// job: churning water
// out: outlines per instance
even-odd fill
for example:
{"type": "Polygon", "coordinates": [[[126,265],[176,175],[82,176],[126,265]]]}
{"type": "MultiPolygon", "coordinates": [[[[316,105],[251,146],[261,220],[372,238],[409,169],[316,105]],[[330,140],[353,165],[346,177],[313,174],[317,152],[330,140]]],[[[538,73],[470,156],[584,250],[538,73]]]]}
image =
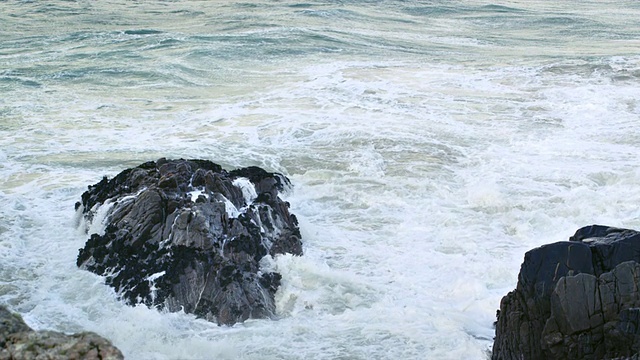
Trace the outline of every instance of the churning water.
{"type": "Polygon", "coordinates": [[[202,1],[26,1],[0,0],[0,302],[21,313],[32,327],[70,332],[92,330],[112,340],[131,359],[483,359],[492,343],[492,325],[501,297],[514,287],[524,251],[544,243],[567,239],[578,227],[595,223],[640,229],[640,3],[636,1],[430,1],[312,0],[301,3],[288,0],[202,1]],[[263,265],[281,272],[284,282],[277,295],[279,320],[253,320],[230,327],[219,327],[191,315],[123,305],[102,278],[76,268],[75,259],[87,236],[77,230],[74,205],[87,186],[131,166],[162,157],[210,159],[228,169],[253,165],[287,174],[296,188],[286,196],[301,224],[305,256],[265,259],[263,265]]]}

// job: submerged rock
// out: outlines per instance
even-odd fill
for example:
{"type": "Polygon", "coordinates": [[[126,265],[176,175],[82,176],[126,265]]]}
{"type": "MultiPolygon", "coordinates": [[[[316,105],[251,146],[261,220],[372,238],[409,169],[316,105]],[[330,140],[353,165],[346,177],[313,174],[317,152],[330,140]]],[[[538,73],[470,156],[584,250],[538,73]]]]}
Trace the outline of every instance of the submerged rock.
{"type": "Polygon", "coordinates": [[[62,360],[74,359],[97,360],[119,360],[124,359],[122,353],[107,340],[92,332],[85,332],[77,334],[69,335],[53,331],[35,331],[25,324],[20,316],[10,312],[4,307],[0,305],[0,359],[39,359],[62,360]]]}
{"type": "Polygon", "coordinates": [[[519,274],[517,288],[502,299],[496,325],[496,334],[492,355],[493,360],[522,359],[621,359],[638,358],[640,353],[640,231],[594,225],[579,229],[568,241],[546,245],[527,252],[519,274]]]}
{"type": "Polygon", "coordinates": [[[291,184],[285,176],[255,167],[244,168],[227,172],[218,165],[206,160],[173,160],[159,159],[122,172],[110,180],[105,178],[82,195],[82,202],[75,205],[89,224],[105,216],[106,229],[101,234],[92,234],[77,258],[77,266],[106,277],[106,283],[114,287],[121,297],[130,304],[142,303],[149,306],[195,314],[220,324],[231,324],[251,318],[273,317],[275,310],[274,295],[280,283],[280,274],[262,271],[258,263],[264,256],[287,253],[302,255],[301,236],[295,216],[289,213],[289,205],[277,196],[291,184]]]}

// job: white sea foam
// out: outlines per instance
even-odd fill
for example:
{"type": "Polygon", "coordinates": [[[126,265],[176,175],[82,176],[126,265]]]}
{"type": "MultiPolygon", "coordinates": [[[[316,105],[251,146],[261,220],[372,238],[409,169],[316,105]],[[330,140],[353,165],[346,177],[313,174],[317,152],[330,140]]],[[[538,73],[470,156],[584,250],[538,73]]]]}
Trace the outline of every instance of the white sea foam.
{"type": "Polygon", "coordinates": [[[89,224],[84,226],[87,234],[93,234],[104,235],[106,222],[111,211],[115,203],[109,201],[104,204],[97,204],[90,210],[94,212],[94,216],[92,220],[89,224]]]}
{"type": "Polygon", "coordinates": [[[236,207],[230,200],[223,196],[221,196],[223,199],[223,203],[224,201],[226,211],[229,218],[236,218],[242,213],[236,207]]]}
{"type": "Polygon", "coordinates": [[[240,177],[233,180],[233,185],[240,188],[243,194],[244,199],[247,206],[252,204],[255,199],[259,196],[257,195],[255,187],[251,181],[246,178],[240,177]]]}
{"type": "Polygon", "coordinates": [[[191,201],[194,202],[197,200],[200,195],[202,195],[206,198],[208,198],[208,194],[204,191],[201,189],[197,189],[187,193],[189,196],[190,194],[191,201]]]}
{"type": "MultiPolygon", "coordinates": [[[[229,218],[237,218],[245,210],[239,209],[227,198],[220,194],[216,194],[215,198],[218,201],[224,203],[227,214],[229,218]]],[[[202,189],[197,189],[186,193],[190,195],[192,201],[195,202],[199,196],[203,196],[208,199],[209,197],[208,193],[202,189]]]]}

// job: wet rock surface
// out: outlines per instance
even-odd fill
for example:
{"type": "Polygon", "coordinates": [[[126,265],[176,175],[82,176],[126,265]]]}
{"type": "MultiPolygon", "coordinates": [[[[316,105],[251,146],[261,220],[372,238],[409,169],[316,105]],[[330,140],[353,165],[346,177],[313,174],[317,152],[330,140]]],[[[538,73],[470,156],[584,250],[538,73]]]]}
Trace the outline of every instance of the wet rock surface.
{"type": "Polygon", "coordinates": [[[72,359],[99,360],[119,360],[124,359],[122,353],[107,340],[92,332],[86,332],[70,335],[52,331],[35,331],[25,324],[20,316],[9,311],[4,307],[0,305],[0,359],[36,359],[65,360],[72,359]]]}
{"type": "Polygon", "coordinates": [[[527,252],[519,274],[517,288],[502,299],[496,325],[496,335],[491,359],[636,359],[640,351],[640,233],[633,230],[594,225],[579,229],[568,241],[545,245],[527,252]]]}
{"type": "Polygon", "coordinates": [[[105,221],[104,233],[92,234],[76,260],[79,267],[106,277],[106,283],[114,287],[123,299],[130,304],[142,303],[171,311],[184,310],[220,324],[231,324],[251,318],[273,317],[275,310],[274,296],[282,278],[278,273],[262,271],[259,264],[264,256],[288,253],[302,256],[302,242],[297,220],[279,194],[290,186],[289,180],[282,175],[254,167],[226,171],[216,164],[205,160],[175,160],[159,159],[122,172],[111,179],[104,178],[101,182],[89,187],[76,207],[89,225],[94,221],[105,221]]]}

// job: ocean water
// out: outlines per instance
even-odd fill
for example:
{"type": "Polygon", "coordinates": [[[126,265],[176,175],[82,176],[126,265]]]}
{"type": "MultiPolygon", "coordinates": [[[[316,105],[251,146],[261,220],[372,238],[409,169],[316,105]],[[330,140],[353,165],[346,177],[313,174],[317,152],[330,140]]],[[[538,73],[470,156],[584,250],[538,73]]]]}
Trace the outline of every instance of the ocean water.
{"type": "Polygon", "coordinates": [[[92,330],[112,340],[129,359],[485,359],[492,345],[494,316],[502,296],[515,287],[523,254],[535,246],[566,239],[579,227],[595,223],[640,229],[640,3],[636,1],[419,1],[364,0],[290,1],[26,1],[0,0],[0,303],[22,314],[31,327],[69,332],[92,330]],[[88,236],[78,230],[74,205],[87,186],[132,166],[162,157],[211,159],[228,169],[253,165],[288,175],[295,188],[285,196],[301,223],[305,256],[264,259],[264,267],[280,271],[284,282],[277,295],[278,320],[251,320],[223,328],[190,315],[123,305],[99,276],[76,269],[75,258],[88,236]]]}

